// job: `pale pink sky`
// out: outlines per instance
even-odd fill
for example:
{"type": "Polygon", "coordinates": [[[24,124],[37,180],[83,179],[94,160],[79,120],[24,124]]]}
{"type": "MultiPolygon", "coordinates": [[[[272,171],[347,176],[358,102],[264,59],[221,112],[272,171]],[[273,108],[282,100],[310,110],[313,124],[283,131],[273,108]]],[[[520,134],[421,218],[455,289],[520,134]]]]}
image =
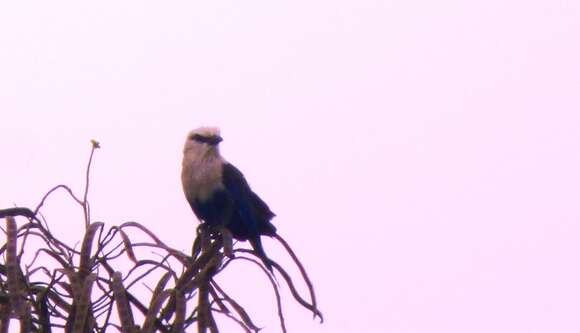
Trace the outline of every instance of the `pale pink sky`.
{"type": "MultiPolygon", "coordinates": [[[[49,188],[63,182],[80,191],[91,138],[99,140],[104,148],[97,153],[93,170],[91,198],[94,219],[116,225],[131,219],[147,225],[173,246],[187,251],[193,238],[195,220],[181,192],[179,177],[182,144],[186,131],[204,124],[220,125],[224,138],[222,153],[245,173],[254,188],[278,214],[275,223],[303,260],[315,284],[326,322],[321,326],[305,311],[286,301],[287,322],[291,332],[388,332],[399,333],[580,332],[580,1],[372,1],[211,1],[159,3],[135,1],[0,3],[0,136],[1,166],[0,207],[35,206],[49,188]]],[[[266,333],[279,331],[267,280],[237,267],[255,287],[242,287],[231,275],[229,290],[251,308],[266,333]]],[[[54,232],[74,242],[84,229],[80,213],[61,195],[48,202],[45,212],[54,232]]],[[[275,242],[267,241],[265,247],[275,260],[288,261],[275,242]]]]}

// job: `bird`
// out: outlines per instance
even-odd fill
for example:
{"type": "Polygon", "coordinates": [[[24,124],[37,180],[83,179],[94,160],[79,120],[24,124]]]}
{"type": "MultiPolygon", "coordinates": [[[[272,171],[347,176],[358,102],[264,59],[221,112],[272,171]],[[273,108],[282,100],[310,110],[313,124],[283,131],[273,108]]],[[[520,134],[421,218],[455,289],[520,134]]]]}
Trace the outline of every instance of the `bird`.
{"type": "Polygon", "coordinates": [[[231,232],[233,238],[242,241],[249,241],[258,257],[262,260],[268,270],[272,272],[271,262],[264,252],[260,236],[276,236],[277,229],[270,221],[276,216],[269,207],[251,188],[241,171],[222,157],[219,150],[219,145],[223,141],[218,127],[200,127],[189,132],[187,136],[183,151],[182,170],[181,177],[184,194],[196,217],[203,223],[214,228],[224,227],[231,232]]]}

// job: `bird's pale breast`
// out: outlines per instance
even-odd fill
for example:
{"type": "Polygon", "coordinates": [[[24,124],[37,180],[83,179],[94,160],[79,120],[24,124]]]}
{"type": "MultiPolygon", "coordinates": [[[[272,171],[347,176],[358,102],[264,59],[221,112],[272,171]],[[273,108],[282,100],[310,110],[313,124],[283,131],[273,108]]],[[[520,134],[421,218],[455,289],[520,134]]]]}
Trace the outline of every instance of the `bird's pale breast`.
{"type": "Polygon", "coordinates": [[[184,191],[188,200],[205,201],[210,198],[212,194],[216,191],[224,188],[222,181],[222,168],[223,162],[219,159],[215,158],[193,159],[189,159],[185,158],[183,163],[182,176],[182,180],[184,191]]]}

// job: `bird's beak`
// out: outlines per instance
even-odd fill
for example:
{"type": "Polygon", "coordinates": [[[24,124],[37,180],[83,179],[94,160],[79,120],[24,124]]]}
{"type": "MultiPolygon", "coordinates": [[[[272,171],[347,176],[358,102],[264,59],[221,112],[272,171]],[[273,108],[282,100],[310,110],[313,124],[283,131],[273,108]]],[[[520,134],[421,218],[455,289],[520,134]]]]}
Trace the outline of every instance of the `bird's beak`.
{"type": "Polygon", "coordinates": [[[212,145],[214,146],[218,144],[222,141],[223,141],[223,138],[220,136],[215,136],[214,138],[213,136],[209,142],[211,146],[212,145]]]}

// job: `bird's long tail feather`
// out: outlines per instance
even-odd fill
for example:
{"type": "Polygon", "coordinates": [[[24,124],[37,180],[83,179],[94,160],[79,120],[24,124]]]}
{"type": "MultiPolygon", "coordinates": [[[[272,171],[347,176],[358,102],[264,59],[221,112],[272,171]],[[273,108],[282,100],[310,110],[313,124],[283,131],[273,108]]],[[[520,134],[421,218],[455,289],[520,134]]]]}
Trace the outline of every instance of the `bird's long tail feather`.
{"type": "Polygon", "coordinates": [[[273,272],[271,262],[270,260],[266,255],[262,246],[261,240],[259,234],[256,238],[252,239],[249,240],[256,253],[256,254],[262,261],[266,267],[271,273],[273,272]]]}

